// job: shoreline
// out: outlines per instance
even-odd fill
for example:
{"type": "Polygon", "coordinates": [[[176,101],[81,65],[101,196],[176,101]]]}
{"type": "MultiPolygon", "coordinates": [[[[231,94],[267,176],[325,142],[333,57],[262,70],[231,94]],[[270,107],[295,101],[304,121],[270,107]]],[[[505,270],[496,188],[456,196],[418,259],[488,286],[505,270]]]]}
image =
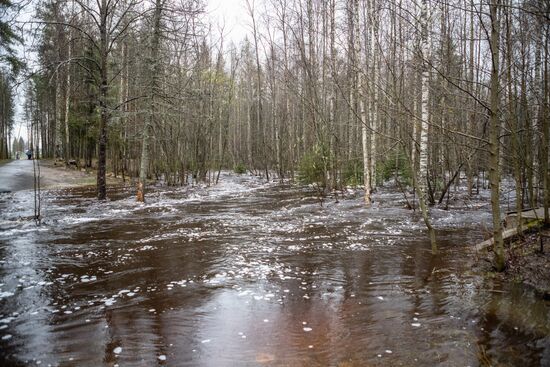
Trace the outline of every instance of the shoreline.
{"type": "Polygon", "coordinates": [[[550,229],[542,227],[538,228],[531,227],[531,228],[505,242],[505,253],[506,263],[504,271],[500,272],[496,272],[493,266],[494,260],[494,254],[492,251],[492,246],[487,246],[482,250],[477,252],[479,257],[474,264],[474,268],[481,273],[486,276],[497,278],[507,283],[515,283],[531,289],[540,297],[546,300],[550,300],[550,229]],[[543,243],[543,252],[540,251],[541,236],[543,243]]]}

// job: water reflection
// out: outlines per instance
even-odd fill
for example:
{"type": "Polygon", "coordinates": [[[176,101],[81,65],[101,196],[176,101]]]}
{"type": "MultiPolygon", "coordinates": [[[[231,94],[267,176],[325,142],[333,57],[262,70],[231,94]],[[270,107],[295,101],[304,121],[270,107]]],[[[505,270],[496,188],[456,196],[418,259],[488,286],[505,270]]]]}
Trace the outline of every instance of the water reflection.
{"type": "Polygon", "coordinates": [[[268,185],[254,178],[224,175],[222,184],[212,189],[200,188],[155,192],[145,205],[135,203],[130,191],[122,187],[112,193],[110,202],[96,203],[91,189],[74,189],[46,193],[44,226],[37,228],[17,219],[29,210],[31,193],[21,192],[1,197],[0,254],[1,336],[13,335],[1,341],[0,358],[6,366],[40,361],[43,365],[109,365],[259,366],[472,365],[488,363],[507,365],[544,365],[550,363],[550,307],[521,288],[503,288],[500,284],[472,275],[465,246],[480,238],[490,214],[461,208],[451,211],[433,210],[442,249],[440,257],[431,257],[420,216],[400,208],[401,195],[382,189],[378,208],[364,209],[358,196],[320,206],[313,193],[288,186],[268,185]]]}

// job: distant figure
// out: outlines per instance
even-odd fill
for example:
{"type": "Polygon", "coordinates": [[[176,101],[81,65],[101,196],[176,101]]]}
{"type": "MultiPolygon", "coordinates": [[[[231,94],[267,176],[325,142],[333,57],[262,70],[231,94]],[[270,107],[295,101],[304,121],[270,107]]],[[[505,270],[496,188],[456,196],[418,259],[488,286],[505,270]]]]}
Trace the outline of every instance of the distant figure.
{"type": "Polygon", "coordinates": [[[28,150],[27,149],[26,154],[28,158],[28,160],[31,160],[32,158],[32,150],[28,150]]]}
{"type": "Polygon", "coordinates": [[[19,160],[20,158],[20,156],[19,152],[16,152],[16,160],[19,160]]]}

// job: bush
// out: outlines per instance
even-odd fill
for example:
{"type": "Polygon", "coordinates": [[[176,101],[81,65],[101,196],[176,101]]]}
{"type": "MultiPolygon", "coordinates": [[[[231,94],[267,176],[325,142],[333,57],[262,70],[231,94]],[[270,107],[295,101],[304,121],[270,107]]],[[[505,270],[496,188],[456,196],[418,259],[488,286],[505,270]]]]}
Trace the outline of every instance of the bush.
{"type": "Polygon", "coordinates": [[[324,187],[326,183],[325,181],[326,177],[326,167],[327,155],[325,154],[325,150],[322,146],[316,145],[312,150],[304,154],[298,166],[298,179],[301,184],[311,184],[315,183],[324,187]]]}
{"type": "Polygon", "coordinates": [[[234,167],[234,172],[237,174],[243,174],[247,172],[247,168],[242,162],[237,164],[234,167]]]}
{"type": "Polygon", "coordinates": [[[388,159],[384,161],[378,162],[376,168],[378,181],[382,180],[386,181],[390,179],[397,173],[401,181],[407,185],[412,185],[412,173],[410,165],[403,151],[397,151],[399,152],[394,152],[388,156],[388,159]]]}
{"type": "Polygon", "coordinates": [[[363,185],[364,181],[364,177],[363,162],[358,159],[354,159],[356,160],[348,161],[343,170],[342,175],[343,184],[347,186],[356,186],[363,185]]]}

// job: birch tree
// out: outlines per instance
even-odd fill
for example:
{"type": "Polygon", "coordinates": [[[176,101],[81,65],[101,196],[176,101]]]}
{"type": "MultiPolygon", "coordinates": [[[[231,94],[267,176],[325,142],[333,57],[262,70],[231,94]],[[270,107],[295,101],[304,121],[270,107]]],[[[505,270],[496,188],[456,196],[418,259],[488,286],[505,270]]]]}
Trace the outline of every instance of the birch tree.
{"type": "Polygon", "coordinates": [[[429,216],[427,204],[428,161],[428,133],[430,114],[429,107],[430,53],[431,55],[429,35],[430,30],[429,23],[431,18],[429,13],[430,5],[429,0],[422,0],[421,5],[420,23],[421,33],[421,53],[422,57],[421,64],[421,89],[420,126],[419,163],[419,179],[417,185],[419,197],[419,203],[424,221],[427,227],[433,255],[437,253],[437,247],[435,235],[435,231],[431,223],[429,216]]]}

